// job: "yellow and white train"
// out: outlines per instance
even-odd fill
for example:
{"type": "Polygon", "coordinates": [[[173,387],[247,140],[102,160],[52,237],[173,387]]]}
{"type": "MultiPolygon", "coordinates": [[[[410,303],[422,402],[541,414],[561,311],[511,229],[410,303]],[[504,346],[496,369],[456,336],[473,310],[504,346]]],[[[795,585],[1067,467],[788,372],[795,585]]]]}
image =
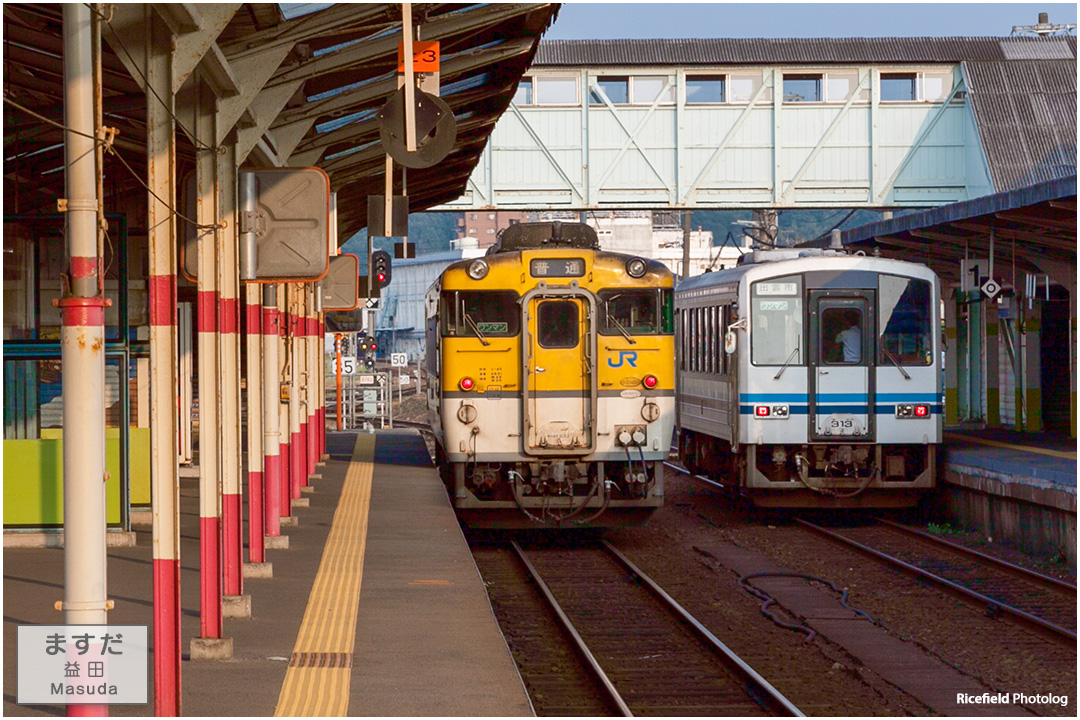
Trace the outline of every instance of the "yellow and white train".
{"type": "Polygon", "coordinates": [[[440,467],[456,510],[467,523],[476,527],[611,526],[645,521],[663,502],[663,462],[668,456],[674,424],[674,327],[672,274],[659,262],[600,250],[595,230],[581,223],[522,223],[506,229],[485,257],[453,263],[430,287],[426,296],[428,403],[440,467]]]}

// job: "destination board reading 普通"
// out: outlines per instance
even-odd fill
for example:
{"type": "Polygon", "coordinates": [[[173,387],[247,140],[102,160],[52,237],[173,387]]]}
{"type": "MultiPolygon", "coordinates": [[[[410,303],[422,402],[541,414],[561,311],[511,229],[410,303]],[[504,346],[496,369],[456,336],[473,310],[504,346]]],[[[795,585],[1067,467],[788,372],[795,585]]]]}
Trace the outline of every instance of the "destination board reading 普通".
{"type": "Polygon", "coordinates": [[[533,259],[530,263],[530,274],[534,277],[582,277],[585,272],[585,264],[582,258],[546,258],[544,259],[533,259]]]}

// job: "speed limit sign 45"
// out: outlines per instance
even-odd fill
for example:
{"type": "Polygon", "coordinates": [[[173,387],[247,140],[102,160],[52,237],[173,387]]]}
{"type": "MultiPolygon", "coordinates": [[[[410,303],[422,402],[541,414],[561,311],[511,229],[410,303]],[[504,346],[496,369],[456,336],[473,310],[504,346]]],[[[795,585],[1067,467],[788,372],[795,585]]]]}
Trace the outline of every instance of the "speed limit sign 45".
{"type": "Polygon", "coordinates": [[[391,353],[391,367],[406,367],[408,363],[407,360],[407,353],[391,353]]]}

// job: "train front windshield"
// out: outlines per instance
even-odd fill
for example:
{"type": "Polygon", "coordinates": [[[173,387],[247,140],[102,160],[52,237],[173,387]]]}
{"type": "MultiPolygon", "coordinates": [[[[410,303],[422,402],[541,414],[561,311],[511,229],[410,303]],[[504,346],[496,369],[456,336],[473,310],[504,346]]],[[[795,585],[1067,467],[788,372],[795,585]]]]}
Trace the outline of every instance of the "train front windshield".
{"type": "Polygon", "coordinates": [[[883,364],[894,358],[898,364],[920,366],[931,365],[933,358],[932,311],[932,296],[931,285],[928,281],[896,276],[882,275],[879,282],[879,320],[881,331],[879,342],[880,353],[885,356],[878,364],[883,364]]]}
{"type": "Polygon", "coordinates": [[[804,364],[802,280],[802,276],[789,276],[755,283],[752,287],[751,312],[752,362],[756,365],[800,365],[804,364]]]}

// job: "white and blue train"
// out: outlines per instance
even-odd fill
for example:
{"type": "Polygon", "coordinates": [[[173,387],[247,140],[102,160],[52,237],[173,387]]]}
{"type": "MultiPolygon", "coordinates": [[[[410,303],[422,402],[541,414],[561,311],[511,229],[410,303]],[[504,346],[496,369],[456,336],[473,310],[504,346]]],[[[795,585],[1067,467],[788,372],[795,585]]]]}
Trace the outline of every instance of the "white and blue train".
{"type": "Polygon", "coordinates": [[[939,319],[940,283],[934,272],[921,264],[823,249],[749,251],[737,267],[687,279],[676,288],[677,422],[680,458],[690,471],[713,477],[761,507],[899,507],[912,505],[935,485],[935,449],[942,439],[942,360],[939,319]]]}

